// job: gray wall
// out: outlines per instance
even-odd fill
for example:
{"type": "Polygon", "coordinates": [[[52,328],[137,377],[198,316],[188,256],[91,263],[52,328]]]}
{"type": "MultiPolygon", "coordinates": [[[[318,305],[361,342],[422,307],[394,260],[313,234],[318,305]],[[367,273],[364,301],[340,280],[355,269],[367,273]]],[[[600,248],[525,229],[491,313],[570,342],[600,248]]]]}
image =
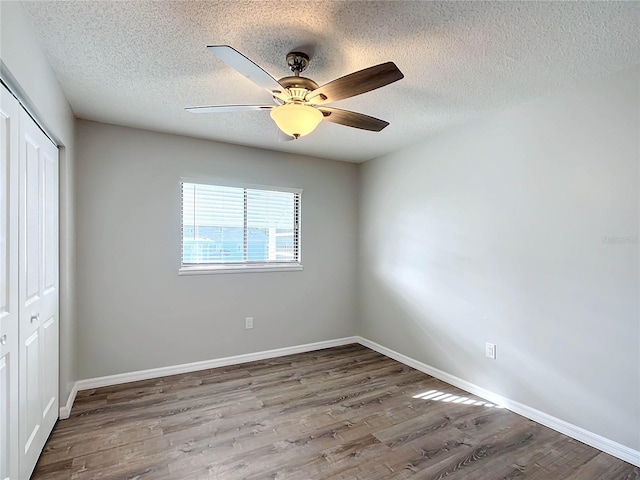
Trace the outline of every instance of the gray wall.
{"type": "Polygon", "coordinates": [[[640,444],[639,185],[639,68],[635,68],[595,83],[520,106],[448,132],[408,149],[362,164],[360,222],[361,335],[480,386],[638,450],[640,444]],[[485,342],[497,343],[497,361],[484,358],[485,342]]]}
{"type": "Polygon", "coordinates": [[[78,170],[77,180],[78,278],[78,358],[80,379],[210,359],[349,336],[356,334],[356,293],[357,165],[218,143],[79,120],[77,134],[78,170]],[[302,239],[304,271],[177,276],[180,263],[180,201],[179,178],[190,177],[264,185],[302,188],[302,239]],[[254,330],[244,330],[245,316],[254,316],[254,330]]]}
{"type": "Polygon", "coordinates": [[[75,310],[74,283],[75,279],[74,178],[74,117],[68,103],[25,15],[19,2],[0,1],[0,57],[12,78],[22,91],[23,99],[37,116],[38,120],[55,136],[60,145],[60,175],[59,179],[60,199],[60,323],[60,367],[59,387],[61,407],[65,402],[76,380],[75,329],[75,310]]]}

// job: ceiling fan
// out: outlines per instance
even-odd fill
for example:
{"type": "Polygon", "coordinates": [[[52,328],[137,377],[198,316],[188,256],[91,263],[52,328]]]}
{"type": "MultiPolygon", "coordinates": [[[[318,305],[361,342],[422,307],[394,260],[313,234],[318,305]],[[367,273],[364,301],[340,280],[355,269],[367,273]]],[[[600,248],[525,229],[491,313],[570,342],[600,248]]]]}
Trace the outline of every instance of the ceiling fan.
{"type": "Polygon", "coordinates": [[[360,129],[379,132],[390,124],[386,121],[355,112],[324,106],[326,104],[358,95],[385,86],[405,77],[393,62],[387,62],[361,70],[339,78],[321,86],[309,78],[299,76],[307,68],[310,59],[308,55],[302,52],[291,52],[286,55],[286,61],[293,74],[277,80],[259,66],[230,46],[224,45],[206,47],[221,60],[255,83],[269,92],[273,99],[274,104],[262,105],[226,105],[191,107],[185,109],[193,113],[217,113],[262,110],[269,110],[272,118],[283,132],[296,139],[312,132],[322,120],[360,129]]]}

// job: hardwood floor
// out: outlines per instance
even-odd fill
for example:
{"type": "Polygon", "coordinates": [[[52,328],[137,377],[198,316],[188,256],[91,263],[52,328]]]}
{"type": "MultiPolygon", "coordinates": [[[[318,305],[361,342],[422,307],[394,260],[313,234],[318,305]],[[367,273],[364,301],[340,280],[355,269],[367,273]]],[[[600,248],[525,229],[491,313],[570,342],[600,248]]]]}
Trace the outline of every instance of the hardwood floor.
{"type": "Polygon", "coordinates": [[[357,344],[314,352],[79,392],[70,418],[58,422],[37,465],[33,479],[177,479],[364,479],[368,480],[409,479],[537,479],[541,480],[640,479],[640,469],[513,413],[490,405],[456,388],[357,344]],[[414,397],[430,392],[426,399],[414,397]]]}

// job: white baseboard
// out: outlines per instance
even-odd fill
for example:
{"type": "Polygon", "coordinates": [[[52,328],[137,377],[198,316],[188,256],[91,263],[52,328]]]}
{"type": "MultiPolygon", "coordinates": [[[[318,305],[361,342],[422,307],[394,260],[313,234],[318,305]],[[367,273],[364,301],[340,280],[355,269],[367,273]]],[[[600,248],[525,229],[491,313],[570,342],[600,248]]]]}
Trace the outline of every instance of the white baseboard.
{"type": "Polygon", "coordinates": [[[59,409],[59,419],[65,419],[69,418],[74,401],[78,391],[78,382],[75,382],[67,399],[66,404],[59,409]]]}
{"type": "Polygon", "coordinates": [[[460,378],[428,365],[362,337],[356,337],[358,343],[382,354],[452,385],[478,396],[543,425],[600,450],[636,466],[640,466],[640,451],[638,451],[540,411],[531,407],[494,393],[460,378]]]}
{"type": "Polygon", "coordinates": [[[67,419],[70,415],[72,406],[78,391],[161,377],[192,372],[207,369],[239,364],[317,350],[350,344],[358,342],[358,337],[349,337],[300,345],[221,358],[190,363],[131,372],[87,379],[76,381],[65,406],[60,408],[59,419],[67,419]]]}
{"type": "Polygon", "coordinates": [[[354,336],[331,340],[215,359],[94,378],[77,381],[72,389],[65,406],[60,408],[60,419],[68,418],[78,391],[167,376],[244,363],[345,345],[353,343],[358,343],[422,372],[480,397],[600,450],[636,466],[640,466],[640,452],[523,404],[507,398],[397,352],[360,336],[354,336]]]}

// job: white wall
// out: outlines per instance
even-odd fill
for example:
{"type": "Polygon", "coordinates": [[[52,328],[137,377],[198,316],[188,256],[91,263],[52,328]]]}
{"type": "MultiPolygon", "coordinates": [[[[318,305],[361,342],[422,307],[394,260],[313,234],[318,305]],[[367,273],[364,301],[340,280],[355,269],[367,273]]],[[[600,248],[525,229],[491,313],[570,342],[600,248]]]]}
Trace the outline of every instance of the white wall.
{"type": "Polygon", "coordinates": [[[638,450],[640,446],[639,191],[640,70],[636,68],[580,88],[520,106],[441,135],[404,150],[364,164],[361,171],[360,222],[361,335],[480,386],[638,450]],[[485,342],[497,343],[497,361],[484,358],[485,342]]]}
{"type": "Polygon", "coordinates": [[[0,59],[7,70],[13,82],[12,87],[19,89],[27,105],[49,132],[53,134],[60,145],[60,328],[60,400],[63,405],[76,380],[75,355],[75,315],[74,282],[75,269],[74,222],[74,117],[62,90],[40,46],[19,2],[7,1],[0,1],[0,59]]]}
{"type": "Polygon", "coordinates": [[[274,152],[79,120],[77,135],[78,266],[79,377],[88,378],[210,359],[355,335],[355,320],[357,165],[274,152]],[[302,239],[304,271],[178,276],[180,261],[180,197],[179,180],[182,176],[304,189],[302,196],[302,239]],[[245,316],[254,316],[254,330],[244,330],[245,316]]]}

